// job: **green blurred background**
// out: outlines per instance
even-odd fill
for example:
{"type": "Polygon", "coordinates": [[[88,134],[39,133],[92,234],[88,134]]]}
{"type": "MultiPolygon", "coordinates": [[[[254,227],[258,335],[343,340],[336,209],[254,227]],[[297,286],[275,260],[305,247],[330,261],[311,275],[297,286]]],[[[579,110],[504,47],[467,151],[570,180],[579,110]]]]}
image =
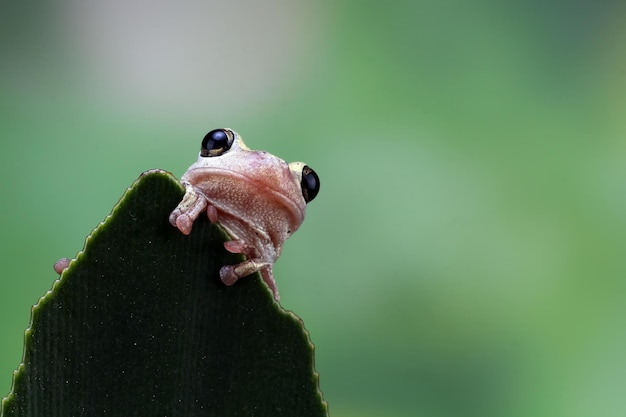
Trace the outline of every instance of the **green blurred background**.
{"type": "Polygon", "coordinates": [[[180,176],[196,158],[201,138],[211,128],[228,126],[240,132],[250,147],[269,151],[288,160],[306,160],[319,174],[323,185],[300,231],[288,242],[275,270],[284,306],[302,317],[316,346],[316,364],[333,417],[422,416],[624,416],[626,379],[626,163],[626,4],[622,2],[546,1],[506,2],[472,1],[348,1],[296,2],[284,0],[217,2],[121,1],[75,2],[3,2],[0,13],[1,170],[2,203],[0,256],[3,273],[0,295],[0,397],[10,391],[12,372],[19,363],[31,305],[53,285],[53,261],[79,252],[88,233],[102,220],[141,171],[159,167],[180,176]]]}

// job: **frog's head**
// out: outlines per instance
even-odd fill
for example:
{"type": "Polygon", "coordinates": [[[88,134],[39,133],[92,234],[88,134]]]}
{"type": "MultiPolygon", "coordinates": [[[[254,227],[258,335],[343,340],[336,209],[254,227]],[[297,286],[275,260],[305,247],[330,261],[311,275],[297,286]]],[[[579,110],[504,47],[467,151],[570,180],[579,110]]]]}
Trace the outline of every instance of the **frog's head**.
{"type": "MultiPolygon", "coordinates": [[[[232,156],[239,153],[247,154],[247,152],[259,152],[265,154],[263,151],[253,151],[245,145],[240,135],[233,130],[225,128],[213,130],[206,134],[202,141],[198,162],[202,164],[208,158],[215,158],[228,155],[232,156]]],[[[302,195],[306,203],[312,201],[318,193],[320,188],[320,181],[318,176],[314,170],[302,162],[293,162],[288,164],[291,173],[301,188],[302,195]]]]}

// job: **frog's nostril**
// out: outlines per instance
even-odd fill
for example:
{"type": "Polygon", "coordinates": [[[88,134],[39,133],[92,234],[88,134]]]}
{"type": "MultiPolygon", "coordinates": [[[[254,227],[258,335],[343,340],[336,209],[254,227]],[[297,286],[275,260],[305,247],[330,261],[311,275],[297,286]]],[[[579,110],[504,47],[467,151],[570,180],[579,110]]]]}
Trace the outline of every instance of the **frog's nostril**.
{"type": "Polygon", "coordinates": [[[234,140],[234,136],[231,131],[224,129],[217,129],[209,132],[204,138],[202,142],[200,155],[204,157],[213,157],[222,155],[230,149],[234,140]]]}

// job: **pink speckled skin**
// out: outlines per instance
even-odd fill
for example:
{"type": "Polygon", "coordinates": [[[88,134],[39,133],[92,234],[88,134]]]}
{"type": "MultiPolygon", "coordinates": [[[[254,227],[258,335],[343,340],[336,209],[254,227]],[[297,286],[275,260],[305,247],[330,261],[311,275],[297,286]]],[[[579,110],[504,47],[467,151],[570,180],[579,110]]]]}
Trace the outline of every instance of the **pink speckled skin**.
{"type": "Polygon", "coordinates": [[[301,184],[303,163],[299,162],[290,164],[268,152],[250,150],[235,131],[223,129],[228,134],[234,135],[232,146],[224,155],[208,157],[200,155],[196,163],[190,166],[180,180],[186,190],[184,198],[170,215],[170,222],[184,234],[190,234],[194,220],[205,211],[212,222],[218,222],[233,239],[224,245],[229,252],[245,254],[247,260],[237,265],[225,265],[220,272],[221,280],[227,285],[233,285],[238,279],[258,271],[273,293],[275,299],[279,301],[279,295],[273,275],[272,266],[281,253],[284,242],[298,229],[305,217],[306,202],[303,196],[301,184]]]}

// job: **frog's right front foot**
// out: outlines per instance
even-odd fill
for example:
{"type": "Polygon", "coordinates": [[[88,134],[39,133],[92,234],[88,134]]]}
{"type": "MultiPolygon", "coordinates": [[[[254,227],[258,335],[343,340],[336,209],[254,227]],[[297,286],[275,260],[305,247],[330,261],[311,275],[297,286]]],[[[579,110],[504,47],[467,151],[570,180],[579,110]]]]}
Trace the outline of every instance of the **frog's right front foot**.
{"type": "Polygon", "coordinates": [[[188,235],[191,233],[193,223],[200,213],[206,209],[208,204],[206,198],[202,195],[196,192],[190,185],[186,184],[186,192],[183,198],[176,208],[172,212],[169,217],[169,223],[178,228],[183,234],[188,235]]]}
{"type": "Polygon", "coordinates": [[[184,234],[189,235],[192,229],[193,221],[188,214],[184,213],[175,215],[174,212],[170,216],[170,222],[173,226],[177,228],[184,234]]]}

